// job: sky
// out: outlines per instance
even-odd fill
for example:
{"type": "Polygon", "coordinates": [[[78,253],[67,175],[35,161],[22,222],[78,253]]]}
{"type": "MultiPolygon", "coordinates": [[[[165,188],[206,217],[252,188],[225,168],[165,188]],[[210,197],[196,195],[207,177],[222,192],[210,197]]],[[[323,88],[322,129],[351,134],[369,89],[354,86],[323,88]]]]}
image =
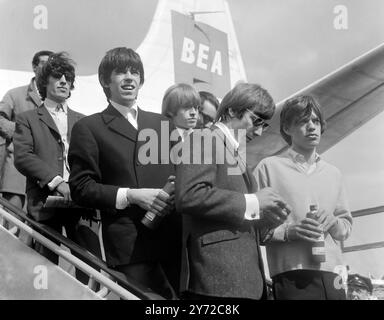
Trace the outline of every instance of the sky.
{"type": "Polygon", "coordinates": [[[384,42],[384,2],[380,0],[349,0],[343,1],[325,0],[228,0],[230,7],[247,75],[250,82],[260,82],[269,90],[275,99],[279,101],[358,56],[384,42]],[[336,15],[333,11],[337,5],[345,5],[348,15],[348,30],[336,30],[333,25],[336,15]]]}

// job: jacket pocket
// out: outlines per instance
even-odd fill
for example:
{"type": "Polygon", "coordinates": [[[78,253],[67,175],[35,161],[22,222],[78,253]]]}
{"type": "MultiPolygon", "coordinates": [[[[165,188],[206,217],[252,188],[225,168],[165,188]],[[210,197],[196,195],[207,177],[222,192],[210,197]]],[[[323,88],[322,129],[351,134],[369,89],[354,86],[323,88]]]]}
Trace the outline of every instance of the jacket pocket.
{"type": "Polygon", "coordinates": [[[227,230],[219,230],[209,233],[205,234],[201,236],[201,245],[203,246],[221,242],[226,241],[237,239],[240,237],[240,233],[227,230]]]}

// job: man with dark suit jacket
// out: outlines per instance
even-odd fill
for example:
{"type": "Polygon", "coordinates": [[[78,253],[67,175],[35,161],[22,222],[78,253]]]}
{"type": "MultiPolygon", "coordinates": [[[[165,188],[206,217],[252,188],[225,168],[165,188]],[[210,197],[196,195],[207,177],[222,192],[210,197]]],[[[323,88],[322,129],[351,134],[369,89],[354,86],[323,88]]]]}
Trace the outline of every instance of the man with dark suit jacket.
{"type": "Polygon", "coordinates": [[[1,170],[0,181],[0,191],[3,197],[9,201],[18,208],[22,209],[25,201],[25,195],[26,181],[24,176],[18,172],[14,166],[14,153],[13,136],[15,129],[15,119],[17,114],[38,108],[42,102],[36,86],[36,79],[41,68],[48,59],[48,56],[53,52],[44,50],[36,53],[32,60],[32,66],[35,76],[31,79],[30,84],[12,89],[7,92],[0,103],[0,166],[1,170]]]}
{"type": "MultiPolygon", "coordinates": [[[[76,227],[81,214],[80,210],[61,208],[45,208],[44,204],[49,195],[59,194],[67,201],[71,200],[70,191],[68,184],[69,173],[67,159],[68,146],[70,140],[72,127],[83,115],[70,109],[66,101],[70,95],[70,91],[74,88],[75,70],[72,61],[63,53],[51,54],[46,64],[42,68],[38,78],[37,85],[44,103],[38,108],[16,115],[16,130],[14,135],[15,157],[15,166],[27,179],[27,213],[37,221],[52,228],[60,233],[64,225],[68,239],[75,240],[76,227]]],[[[40,244],[36,244],[35,249],[54,263],[58,264],[58,256],[40,244]]]]}
{"type": "Polygon", "coordinates": [[[183,214],[183,257],[182,268],[184,277],[181,284],[185,299],[215,299],[232,298],[259,299],[265,296],[265,282],[262,259],[258,242],[258,225],[274,225],[282,223],[286,217],[287,204],[272,189],[267,188],[255,193],[255,180],[246,165],[245,154],[245,140],[251,140],[268,126],[265,121],[272,117],[275,107],[272,99],[266,90],[255,84],[242,83],[238,85],[225,96],[218,111],[217,119],[222,119],[209,128],[200,133],[197,129],[190,135],[191,147],[190,163],[182,163],[176,166],[176,209],[183,214]],[[211,139],[211,144],[206,141],[195,142],[199,139],[211,139]]]}
{"type": "MultiPolygon", "coordinates": [[[[154,140],[161,137],[162,125],[169,126],[167,119],[161,115],[144,111],[138,108],[136,100],[139,91],[144,82],[144,71],[140,56],[131,49],[121,47],[109,50],[101,61],[99,68],[99,79],[109,103],[108,107],[102,112],[83,118],[74,126],[69,153],[69,161],[71,173],[69,182],[73,199],[80,205],[101,209],[102,231],[107,264],[125,275],[129,279],[133,278],[158,293],[169,298],[172,297],[170,287],[159,262],[165,249],[161,229],[151,230],[142,224],[141,220],[148,210],[155,214],[162,214],[171,210],[172,204],[169,200],[169,195],[161,190],[174,170],[172,164],[157,164],[161,162],[161,152],[158,152],[158,163],[144,164],[140,157],[140,149],[146,142],[138,138],[145,128],[155,135],[154,140]]],[[[167,216],[162,222],[162,227],[166,230],[167,216]]]]}

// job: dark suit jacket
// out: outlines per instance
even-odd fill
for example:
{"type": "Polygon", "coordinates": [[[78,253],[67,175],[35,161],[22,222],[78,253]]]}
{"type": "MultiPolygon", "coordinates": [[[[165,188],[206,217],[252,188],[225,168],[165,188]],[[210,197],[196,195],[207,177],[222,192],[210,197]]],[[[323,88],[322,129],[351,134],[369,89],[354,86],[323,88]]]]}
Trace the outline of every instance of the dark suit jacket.
{"type": "Polygon", "coordinates": [[[181,164],[176,167],[176,209],[183,214],[183,247],[182,276],[185,275],[181,282],[181,291],[187,290],[198,294],[221,297],[244,298],[259,299],[263,293],[265,280],[258,240],[252,222],[244,220],[246,205],[244,194],[254,192],[254,178],[246,168],[245,163],[229,148],[224,136],[221,131],[215,127],[219,139],[213,141],[213,150],[210,158],[208,150],[193,150],[193,144],[191,148],[192,153],[201,152],[203,160],[205,153],[208,164],[181,164]],[[228,173],[230,168],[236,168],[242,171],[237,174],[228,173]],[[215,155],[221,156],[222,162],[215,155]]]}
{"type": "Polygon", "coordinates": [[[3,173],[0,177],[0,190],[13,193],[25,194],[25,179],[17,170],[14,166],[14,148],[12,140],[15,129],[15,119],[17,114],[30,110],[35,109],[41,105],[41,100],[36,90],[33,77],[29,85],[19,87],[11,89],[4,95],[3,99],[0,103],[0,166],[3,170],[3,173]]]}
{"type": "MultiPolygon", "coordinates": [[[[42,104],[38,109],[27,111],[16,116],[16,130],[14,135],[15,157],[15,166],[21,173],[27,177],[27,193],[28,201],[27,205],[28,211],[38,222],[52,217],[54,213],[49,210],[41,210],[46,199],[51,192],[47,185],[56,175],[63,175],[64,147],[59,131],[53,119],[46,108],[42,104]]],[[[83,117],[83,115],[68,108],[68,141],[71,137],[71,131],[74,123],[83,117]]]]}
{"type": "Polygon", "coordinates": [[[71,170],[69,182],[73,199],[80,205],[100,209],[102,221],[103,240],[106,254],[107,263],[111,266],[140,262],[157,261],[161,255],[162,242],[160,230],[154,231],[148,229],[140,223],[145,211],[136,205],[132,205],[123,210],[115,210],[117,192],[119,187],[140,188],[162,188],[170,175],[175,173],[172,164],[143,164],[138,159],[146,156],[142,152],[146,148],[140,149],[143,145],[148,146],[145,142],[138,139],[138,132],[145,133],[144,129],[148,129],[147,133],[153,133],[151,141],[155,149],[153,155],[155,160],[160,163],[161,159],[166,153],[161,153],[158,145],[161,135],[161,122],[169,124],[168,119],[158,114],[138,110],[138,131],[112,106],[110,105],[104,111],[84,118],[75,125],[72,132],[72,138],[69,151],[69,162],[71,170]]]}

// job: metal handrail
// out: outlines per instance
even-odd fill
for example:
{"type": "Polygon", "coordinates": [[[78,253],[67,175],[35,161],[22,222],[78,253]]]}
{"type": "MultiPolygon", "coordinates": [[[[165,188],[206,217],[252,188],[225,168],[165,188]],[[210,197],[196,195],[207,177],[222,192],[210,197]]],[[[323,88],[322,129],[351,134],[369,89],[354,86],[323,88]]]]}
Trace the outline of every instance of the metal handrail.
{"type": "Polygon", "coordinates": [[[138,300],[139,298],[127,290],[117,284],[113,281],[70,253],[39,233],[35,231],[30,227],[26,225],[21,221],[8,212],[1,208],[0,209],[0,214],[8,220],[20,228],[24,231],[42,244],[49,249],[73,265],[77,268],[81,270],[95,279],[101,284],[109,289],[120,297],[129,300],[138,300]]]}
{"type": "MultiPolygon", "coordinates": [[[[367,250],[372,249],[383,248],[384,246],[384,241],[382,241],[351,246],[345,247],[344,242],[343,240],[341,243],[341,248],[343,253],[353,252],[367,250]]],[[[371,215],[376,214],[384,213],[384,206],[376,206],[378,207],[374,207],[352,211],[351,214],[354,219],[355,218],[367,216],[371,215]]]]}
{"type": "Polygon", "coordinates": [[[75,243],[54,230],[33,220],[23,211],[13,205],[0,196],[0,205],[13,213],[12,215],[0,207],[0,214],[28,233],[35,239],[74,265],[88,274],[102,284],[106,283],[108,288],[112,283],[114,288],[117,284],[120,288],[116,293],[123,298],[151,300],[163,300],[163,297],[155,293],[149,288],[143,286],[133,279],[126,279],[118,272],[109,268],[104,261],[93,255],[75,243]],[[46,237],[47,236],[51,238],[68,248],[80,258],[80,259],[67,251],[62,250],[60,247],[46,237]],[[96,269],[100,269],[114,279],[113,281],[103,275],[96,269]],[[15,217],[15,215],[29,224],[29,226],[15,217]]]}

